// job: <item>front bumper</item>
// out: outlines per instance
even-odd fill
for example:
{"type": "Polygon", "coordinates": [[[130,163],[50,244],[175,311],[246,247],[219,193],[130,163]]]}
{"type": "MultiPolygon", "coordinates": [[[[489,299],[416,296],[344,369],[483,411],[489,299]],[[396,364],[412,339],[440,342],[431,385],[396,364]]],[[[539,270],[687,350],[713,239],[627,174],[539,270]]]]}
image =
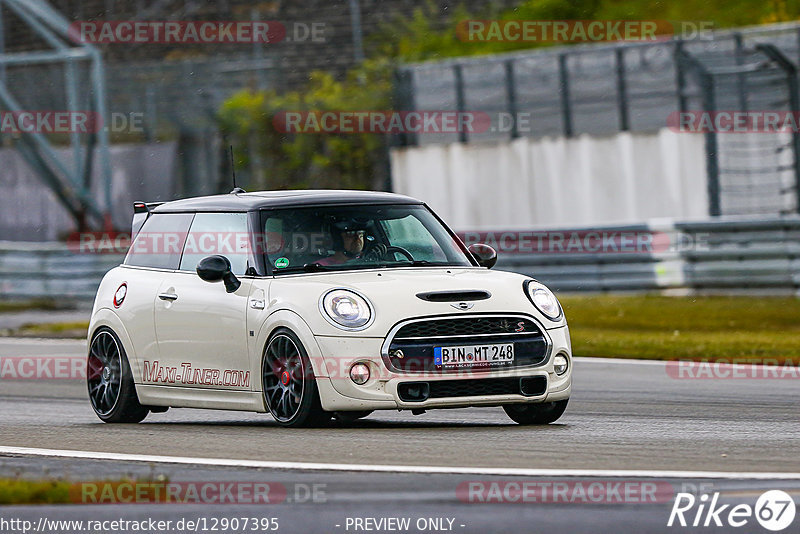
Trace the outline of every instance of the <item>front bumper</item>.
{"type": "Polygon", "coordinates": [[[385,342],[384,338],[369,338],[316,336],[315,340],[323,356],[321,365],[316,366],[318,377],[317,381],[323,409],[334,411],[393,409],[415,409],[490,406],[515,403],[530,403],[547,402],[569,398],[571,391],[572,359],[568,328],[563,327],[545,331],[551,343],[547,357],[540,365],[489,370],[440,373],[404,373],[388,369],[381,354],[381,349],[385,342]],[[357,385],[349,378],[349,371],[354,363],[366,363],[370,369],[370,379],[363,385],[357,385]],[[422,400],[408,400],[407,384],[427,384],[431,392],[438,392],[422,400]],[[557,354],[565,355],[569,361],[568,371],[560,377],[554,373],[552,359],[557,354]],[[520,378],[532,378],[526,393],[516,385],[520,378]],[[481,391],[482,380],[486,383],[485,391],[481,391]]]}

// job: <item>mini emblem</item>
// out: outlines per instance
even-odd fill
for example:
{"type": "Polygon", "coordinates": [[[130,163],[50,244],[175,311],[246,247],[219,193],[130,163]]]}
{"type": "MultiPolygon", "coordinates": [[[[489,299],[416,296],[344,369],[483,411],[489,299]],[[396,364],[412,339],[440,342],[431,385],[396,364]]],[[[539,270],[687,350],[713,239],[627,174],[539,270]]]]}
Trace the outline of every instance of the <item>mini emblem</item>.
{"type": "Polygon", "coordinates": [[[474,303],[464,302],[461,302],[457,303],[451,304],[451,306],[457,309],[462,310],[467,310],[471,309],[474,305],[474,303]]]}

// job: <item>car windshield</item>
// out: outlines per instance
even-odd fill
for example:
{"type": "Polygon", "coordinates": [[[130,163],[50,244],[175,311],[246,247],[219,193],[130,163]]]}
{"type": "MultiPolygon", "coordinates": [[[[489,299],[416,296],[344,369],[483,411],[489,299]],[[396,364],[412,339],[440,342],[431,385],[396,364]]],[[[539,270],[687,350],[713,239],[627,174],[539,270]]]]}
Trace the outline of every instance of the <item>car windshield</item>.
{"type": "Polygon", "coordinates": [[[446,229],[426,207],[419,205],[406,205],[354,206],[341,206],[264,210],[262,217],[264,227],[266,260],[276,274],[336,270],[348,270],[381,267],[433,266],[471,266],[472,264],[461,247],[446,229]]]}

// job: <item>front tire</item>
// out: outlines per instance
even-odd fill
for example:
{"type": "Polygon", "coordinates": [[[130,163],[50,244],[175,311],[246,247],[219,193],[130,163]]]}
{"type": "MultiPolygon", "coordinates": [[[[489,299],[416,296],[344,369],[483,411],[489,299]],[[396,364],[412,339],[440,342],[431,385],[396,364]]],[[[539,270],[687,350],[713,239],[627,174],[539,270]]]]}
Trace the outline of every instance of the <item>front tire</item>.
{"type": "Polygon", "coordinates": [[[280,328],[273,333],[267,344],[262,362],[262,387],[265,404],[278,425],[286,427],[308,427],[319,426],[329,421],[332,413],[322,410],[319,394],[310,360],[305,349],[297,336],[288,329],[280,328]]]}
{"type": "Polygon", "coordinates": [[[514,421],[521,425],[529,425],[548,424],[554,422],[559,419],[566,409],[569,399],[535,404],[518,404],[504,405],[503,408],[508,416],[514,421]]]}
{"type": "Polygon", "coordinates": [[[122,344],[116,334],[109,327],[101,327],[95,333],[92,339],[87,360],[87,384],[90,402],[95,413],[105,423],[139,423],[150,413],[148,409],[140,404],[137,396],[130,366],[122,344]]]}

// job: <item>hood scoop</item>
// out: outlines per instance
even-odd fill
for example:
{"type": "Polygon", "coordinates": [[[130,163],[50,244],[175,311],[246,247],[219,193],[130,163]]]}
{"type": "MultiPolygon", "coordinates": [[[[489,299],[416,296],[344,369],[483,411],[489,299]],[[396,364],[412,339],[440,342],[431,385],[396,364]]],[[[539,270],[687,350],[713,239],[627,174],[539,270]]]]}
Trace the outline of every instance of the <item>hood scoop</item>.
{"type": "Polygon", "coordinates": [[[445,291],[425,292],[416,294],[417,297],[423,300],[434,302],[458,302],[482,300],[490,299],[491,295],[488,291],[482,290],[455,290],[453,291],[445,291]]]}

